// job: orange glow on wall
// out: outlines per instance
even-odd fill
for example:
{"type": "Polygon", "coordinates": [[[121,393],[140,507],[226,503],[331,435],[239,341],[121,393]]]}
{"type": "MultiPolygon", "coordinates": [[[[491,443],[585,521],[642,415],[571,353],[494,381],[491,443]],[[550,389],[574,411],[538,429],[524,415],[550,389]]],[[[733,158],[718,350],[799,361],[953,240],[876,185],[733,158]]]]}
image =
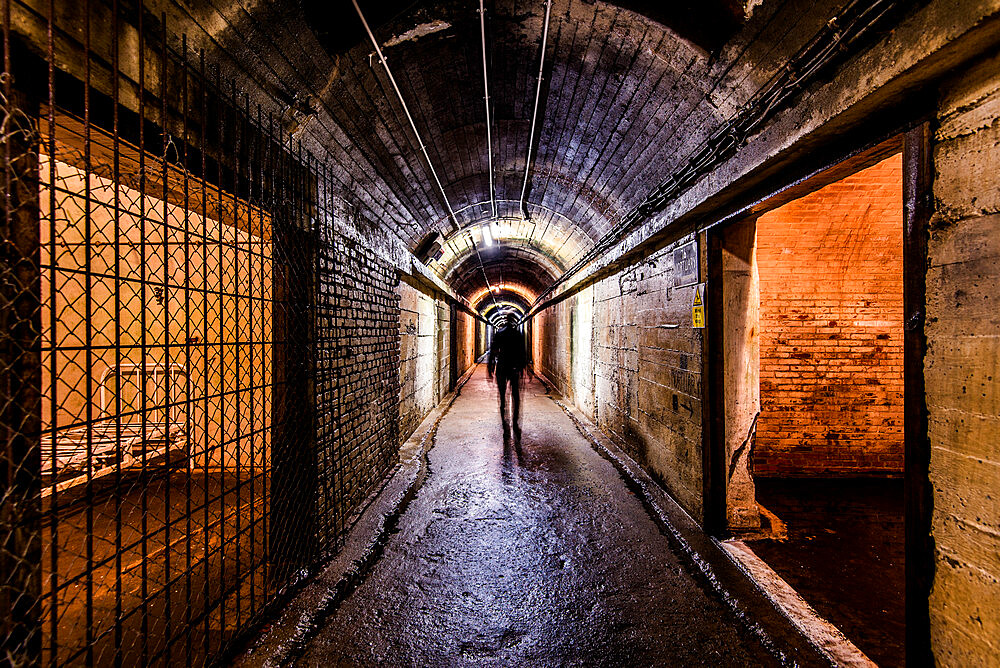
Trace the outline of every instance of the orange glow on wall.
{"type": "MultiPolygon", "coordinates": [[[[519,296],[529,304],[533,303],[537,296],[534,292],[522,285],[513,283],[503,283],[490,286],[494,288],[494,294],[498,291],[502,292],[505,291],[513,293],[519,296]]],[[[485,287],[474,293],[470,300],[473,308],[478,308],[479,304],[487,297],[489,290],[485,287]]]]}

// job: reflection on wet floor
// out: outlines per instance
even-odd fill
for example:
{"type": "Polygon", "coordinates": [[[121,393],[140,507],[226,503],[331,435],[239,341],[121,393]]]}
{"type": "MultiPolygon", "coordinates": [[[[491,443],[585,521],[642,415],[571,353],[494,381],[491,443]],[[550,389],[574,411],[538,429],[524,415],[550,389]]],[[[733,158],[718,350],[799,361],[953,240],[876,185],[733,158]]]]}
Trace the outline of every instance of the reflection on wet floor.
{"type": "Polygon", "coordinates": [[[757,479],[757,500],[787,525],[787,540],[761,540],[747,541],[755,553],[780,575],[822,616],[830,621],[875,662],[884,667],[904,665],[905,609],[903,481],[898,479],[796,480],[757,479]]]}
{"type": "Polygon", "coordinates": [[[298,655],[301,665],[774,665],[776,660],[734,620],[728,608],[691,574],[636,497],[630,493],[614,467],[591,448],[567,416],[536,381],[525,383],[521,443],[503,443],[494,390],[480,367],[439,425],[426,479],[402,516],[381,557],[360,584],[323,623],[298,655]]]}

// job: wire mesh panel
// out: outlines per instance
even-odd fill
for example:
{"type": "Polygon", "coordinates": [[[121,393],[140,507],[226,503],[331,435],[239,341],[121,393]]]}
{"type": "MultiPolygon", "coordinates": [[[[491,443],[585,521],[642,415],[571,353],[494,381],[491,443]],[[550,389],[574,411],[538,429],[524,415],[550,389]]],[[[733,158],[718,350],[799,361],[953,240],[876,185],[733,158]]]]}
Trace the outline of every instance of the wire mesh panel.
{"type": "Polygon", "coordinates": [[[317,498],[314,333],[315,274],[335,267],[317,262],[314,228],[320,205],[316,162],[282,134],[274,120],[236,91],[160,19],[136,7],[126,13],[115,4],[5,1],[3,119],[6,190],[0,367],[5,445],[0,527],[4,579],[0,602],[13,611],[0,634],[12,663],[115,665],[203,664],[220,658],[237,635],[260,619],[282,588],[300,578],[324,548],[312,527],[317,498]]]}

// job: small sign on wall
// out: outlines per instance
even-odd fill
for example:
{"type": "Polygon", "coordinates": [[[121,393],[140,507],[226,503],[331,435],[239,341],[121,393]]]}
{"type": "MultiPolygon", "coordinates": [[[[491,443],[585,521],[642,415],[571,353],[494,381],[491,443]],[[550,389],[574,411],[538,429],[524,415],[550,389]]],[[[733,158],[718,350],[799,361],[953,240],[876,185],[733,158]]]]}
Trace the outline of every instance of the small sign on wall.
{"type": "Polygon", "coordinates": [[[692,306],[692,326],[699,329],[705,327],[705,299],[706,295],[705,290],[705,283],[699,283],[694,286],[692,306]]]}
{"type": "Polygon", "coordinates": [[[681,287],[691,285],[697,283],[699,278],[698,244],[696,239],[673,250],[673,287],[681,287]]]}

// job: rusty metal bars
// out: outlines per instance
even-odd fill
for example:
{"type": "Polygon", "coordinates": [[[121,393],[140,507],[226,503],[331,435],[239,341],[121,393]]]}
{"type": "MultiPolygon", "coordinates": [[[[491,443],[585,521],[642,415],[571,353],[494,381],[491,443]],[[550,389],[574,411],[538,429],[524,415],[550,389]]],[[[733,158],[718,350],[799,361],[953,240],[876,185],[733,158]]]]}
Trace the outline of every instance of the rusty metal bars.
{"type": "MultiPolygon", "coordinates": [[[[186,38],[171,33],[165,16],[95,0],[72,5],[5,0],[3,93],[5,197],[0,355],[5,443],[0,524],[5,581],[0,596],[11,613],[0,630],[7,661],[61,665],[202,664],[218,661],[280,598],[278,594],[335,549],[339,533],[336,432],[327,414],[322,456],[317,445],[316,343],[323,327],[313,305],[336,269],[335,252],[319,261],[318,228],[333,239],[329,174],[263,110],[229,84],[200,56],[189,53],[186,38]],[[12,12],[18,26],[40,26],[38,33],[12,33],[12,12]],[[319,504],[324,516],[314,532],[306,529],[319,504]]],[[[327,365],[323,382],[332,388],[336,368],[327,365]]]]}
{"type": "Polygon", "coordinates": [[[3,165],[4,196],[0,240],[0,418],[2,453],[0,460],[0,568],[0,603],[5,615],[0,626],[0,662],[14,664],[37,661],[41,652],[42,560],[39,492],[41,449],[39,435],[42,407],[40,363],[37,352],[41,339],[41,287],[39,279],[40,238],[38,172],[38,91],[30,91],[26,85],[40,73],[17,62],[23,53],[13,41],[11,7],[2,6],[3,72],[0,78],[0,137],[3,165]]]}

